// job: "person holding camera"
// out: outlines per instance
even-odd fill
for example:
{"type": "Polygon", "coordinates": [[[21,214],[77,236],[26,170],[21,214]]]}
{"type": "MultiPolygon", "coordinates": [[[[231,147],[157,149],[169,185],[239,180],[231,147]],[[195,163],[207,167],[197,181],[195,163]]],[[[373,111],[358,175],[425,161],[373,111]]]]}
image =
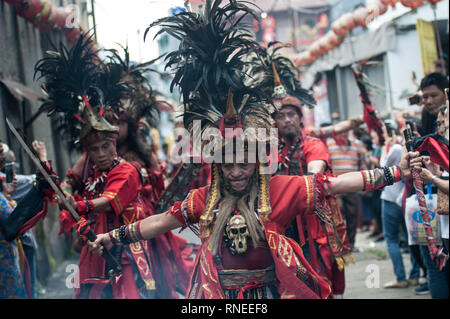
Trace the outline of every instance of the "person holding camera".
{"type": "MultiPolygon", "coordinates": [[[[8,145],[0,143],[0,177],[2,180],[2,192],[10,207],[14,209],[19,201],[23,199],[33,186],[36,179],[36,174],[27,175],[15,174],[15,156],[13,151],[9,149],[8,145]]],[[[37,298],[37,268],[36,251],[38,247],[35,237],[32,230],[29,230],[20,237],[20,241],[29,266],[29,280],[25,280],[25,285],[28,291],[28,297],[33,298],[37,298]]],[[[47,161],[47,150],[44,142],[35,140],[32,143],[33,148],[41,161],[47,161]]],[[[28,278],[28,274],[24,277],[28,278]]]]}
{"type": "MultiPolygon", "coordinates": [[[[406,225],[403,214],[402,207],[397,202],[398,195],[403,193],[404,184],[400,181],[392,185],[387,187],[382,191],[381,198],[382,223],[388,252],[393,265],[396,280],[385,284],[384,288],[406,288],[410,285],[417,286],[420,275],[420,268],[413,255],[410,254],[412,266],[409,273],[409,277],[407,280],[401,249],[399,244],[400,234],[400,229],[403,233],[405,238],[408,238],[406,225]]],[[[400,162],[402,153],[402,147],[398,138],[397,129],[397,124],[392,121],[385,121],[384,134],[387,137],[381,153],[380,162],[380,166],[391,165],[396,165],[400,162]]]]}

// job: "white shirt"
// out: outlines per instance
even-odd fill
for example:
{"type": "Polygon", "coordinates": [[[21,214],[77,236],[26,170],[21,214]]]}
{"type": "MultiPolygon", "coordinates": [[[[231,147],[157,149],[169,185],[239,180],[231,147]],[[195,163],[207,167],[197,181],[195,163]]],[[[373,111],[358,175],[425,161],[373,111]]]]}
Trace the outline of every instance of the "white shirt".
{"type": "MultiPolygon", "coordinates": [[[[391,167],[389,166],[394,166],[400,164],[402,152],[402,146],[398,144],[394,144],[384,158],[380,159],[380,167],[386,166],[391,167]]],[[[400,181],[393,184],[393,185],[387,186],[383,189],[380,199],[396,203],[399,195],[403,193],[404,183],[400,181]]]]}

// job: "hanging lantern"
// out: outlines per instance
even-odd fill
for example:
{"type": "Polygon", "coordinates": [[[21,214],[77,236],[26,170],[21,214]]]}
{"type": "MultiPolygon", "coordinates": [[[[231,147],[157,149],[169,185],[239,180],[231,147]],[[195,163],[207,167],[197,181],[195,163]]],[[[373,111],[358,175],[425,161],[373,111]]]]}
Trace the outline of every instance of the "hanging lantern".
{"type": "Polygon", "coordinates": [[[416,9],[424,4],[424,0],[400,0],[401,4],[406,7],[413,9],[416,9]]]}
{"type": "Polygon", "coordinates": [[[47,19],[45,19],[41,20],[40,25],[41,25],[41,29],[45,31],[49,31],[53,30],[56,26],[56,7],[52,6],[50,6],[50,11],[48,16],[47,19]]]}
{"type": "Polygon", "coordinates": [[[41,12],[44,6],[43,3],[43,1],[39,0],[28,0],[28,7],[26,11],[24,12],[24,16],[26,20],[32,22],[37,14],[41,12]]]}
{"type": "Polygon", "coordinates": [[[311,63],[313,60],[314,62],[314,58],[312,55],[310,50],[308,50],[301,52],[298,56],[298,62],[303,65],[311,63]]]}
{"type": "Polygon", "coordinates": [[[45,0],[41,2],[43,2],[43,7],[41,11],[36,15],[32,21],[33,25],[39,29],[43,28],[50,17],[52,12],[52,5],[49,1],[45,0]]]}
{"type": "Polygon", "coordinates": [[[394,7],[398,1],[399,0],[381,0],[382,3],[387,6],[390,6],[394,7]]]}
{"type": "Polygon", "coordinates": [[[331,28],[335,34],[336,34],[341,37],[345,37],[347,35],[348,31],[341,25],[339,20],[337,20],[332,23],[331,28]]]}
{"type": "Polygon", "coordinates": [[[295,60],[295,63],[298,67],[312,63],[315,59],[314,58],[309,50],[307,50],[302,52],[301,52],[295,60]]]}
{"type": "Polygon", "coordinates": [[[65,8],[61,7],[57,7],[55,11],[55,23],[57,28],[62,29],[64,28],[66,24],[66,20],[68,16],[68,13],[65,8]]]}
{"type": "Polygon", "coordinates": [[[374,14],[376,15],[374,16],[379,16],[384,14],[387,12],[388,8],[388,6],[384,4],[381,0],[367,0],[365,5],[369,12],[369,13],[374,14]]]}
{"type": "Polygon", "coordinates": [[[330,30],[327,34],[328,39],[331,44],[335,47],[336,47],[342,44],[344,40],[344,37],[341,37],[337,35],[334,31],[330,30]]]}
{"type": "Polygon", "coordinates": [[[332,29],[338,36],[345,37],[349,31],[355,28],[355,24],[353,20],[353,14],[351,13],[346,13],[335,21],[333,23],[331,27],[332,29]]]}
{"type": "Polygon", "coordinates": [[[435,6],[437,3],[443,1],[441,0],[427,0],[427,3],[428,1],[431,5],[435,6]]]}
{"type": "Polygon", "coordinates": [[[320,45],[319,41],[315,41],[310,47],[310,51],[312,56],[315,58],[317,58],[323,55],[325,52],[324,48],[320,46],[320,45]]]}
{"type": "Polygon", "coordinates": [[[367,17],[369,13],[366,7],[360,7],[354,11],[353,14],[353,18],[355,26],[365,27],[366,25],[367,17]]]}
{"type": "Polygon", "coordinates": [[[341,20],[342,27],[349,31],[355,28],[355,23],[354,25],[353,17],[352,13],[347,13],[343,15],[339,20],[341,20]]]}
{"type": "Polygon", "coordinates": [[[27,0],[18,0],[13,3],[13,5],[15,8],[16,14],[22,17],[25,17],[25,15],[29,8],[29,1],[27,0]]]}
{"type": "Polygon", "coordinates": [[[324,53],[325,54],[333,49],[335,46],[332,45],[328,39],[327,35],[326,35],[322,37],[318,40],[318,45],[320,48],[323,56],[324,53]]]}

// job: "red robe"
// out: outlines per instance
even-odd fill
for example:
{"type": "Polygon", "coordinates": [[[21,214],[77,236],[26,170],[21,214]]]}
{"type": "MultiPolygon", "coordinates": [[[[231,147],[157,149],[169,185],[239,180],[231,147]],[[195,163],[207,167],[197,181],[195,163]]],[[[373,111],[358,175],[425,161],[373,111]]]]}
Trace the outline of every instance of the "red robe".
{"type": "MultiPolygon", "coordinates": [[[[93,230],[95,234],[105,233],[122,225],[130,224],[150,216],[149,211],[142,199],[142,186],[139,174],[135,167],[127,162],[120,162],[107,173],[106,178],[100,179],[94,186],[90,187],[98,177],[103,175],[96,168],[80,194],[83,199],[107,198],[112,208],[111,212],[105,213],[87,214],[86,219],[95,221],[93,230]]],[[[122,274],[111,281],[112,295],[115,298],[126,298],[137,299],[155,295],[156,287],[149,258],[151,249],[149,241],[141,241],[124,247],[120,254],[115,256],[121,264],[123,269],[122,274]],[[136,276],[140,278],[140,288],[135,279],[136,276]]],[[[86,244],[82,249],[80,257],[79,270],[80,287],[76,290],[74,298],[100,298],[103,290],[110,282],[105,275],[106,264],[105,259],[89,251],[86,244]]]]}
{"type": "MultiPolygon", "coordinates": [[[[170,232],[149,241],[147,245],[149,260],[156,286],[156,296],[159,298],[178,298],[177,291],[182,294],[186,292],[193,266],[193,261],[191,257],[195,250],[187,245],[187,241],[171,232],[170,232]]],[[[137,162],[131,162],[134,168],[128,165],[134,177],[139,177],[140,183],[143,183],[141,199],[144,201],[146,207],[145,211],[146,217],[154,214],[154,207],[164,189],[164,177],[162,173],[149,168],[144,168],[137,162]],[[139,174],[135,173],[139,170],[139,174]]],[[[89,176],[93,174],[92,164],[87,159],[85,152],[73,169],[69,169],[67,176],[71,181],[75,189],[80,189],[87,180],[89,176]]],[[[76,223],[67,211],[63,211],[59,216],[61,225],[60,233],[71,233],[72,229],[76,223]]]]}
{"type": "MultiPolygon", "coordinates": [[[[150,240],[151,248],[154,253],[150,255],[151,263],[153,267],[153,274],[155,277],[159,298],[178,298],[177,291],[185,295],[188,286],[190,277],[194,264],[194,260],[189,256],[196,251],[192,248],[188,247],[186,240],[170,232],[150,240]]],[[[138,168],[144,181],[143,194],[143,199],[150,210],[150,215],[154,215],[155,207],[164,189],[164,177],[162,173],[152,169],[141,167],[137,162],[132,163],[138,168]]]]}
{"type": "MultiPolygon", "coordinates": [[[[344,269],[339,270],[334,260],[334,256],[330,249],[330,243],[326,232],[322,226],[320,220],[316,214],[313,213],[296,217],[299,242],[300,246],[308,244],[310,255],[310,263],[319,275],[332,286],[334,294],[343,294],[345,289],[345,274],[344,269]],[[326,267],[322,266],[317,254],[319,254],[326,267]],[[309,237],[305,238],[305,230],[306,230],[309,237]],[[319,250],[317,253],[315,245],[318,245],[319,250]]],[[[325,162],[327,166],[325,172],[327,175],[331,174],[330,156],[326,145],[320,139],[303,135],[302,141],[297,152],[291,156],[289,161],[286,160],[290,146],[288,145],[284,146],[279,155],[279,161],[285,164],[285,169],[279,173],[289,175],[297,175],[301,176],[307,174],[307,166],[311,161],[321,160],[325,162]],[[298,167],[293,168],[294,162],[298,167]]],[[[330,207],[332,207],[335,212],[333,217],[338,224],[343,225],[343,220],[335,196],[329,196],[327,199],[330,207]]],[[[345,231],[345,227],[341,228],[338,240],[345,244],[349,247],[345,231]]]]}
{"type": "MultiPolygon", "coordinates": [[[[270,179],[268,196],[271,207],[271,212],[267,218],[261,218],[270,252],[274,263],[277,280],[275,285],[281,298],[298,299],[309,299],[328,298],[331,293],[331,288],[314,270],[306,260],[299,245],[293,240],[282,235],[296,217],[298,215],[310,214],[316,206],[320,205],[322,199],[324,178],[319,174],[315,176],[275,176],[270,179]]],[[[218,277],[217,267],[213,261],[213,257],[208,244],[209,237],[202,237],[202,244],[196,259],[195,266],[187,296],[187,298],[226,298],[218,277]]],[[[209,194],[209,185],[192,191],[183,202],[177,202],[169,209],[168,213],[173,215],[181,221],[185,227],[198,223],[205,208],[205,204],[209,194]]]]}

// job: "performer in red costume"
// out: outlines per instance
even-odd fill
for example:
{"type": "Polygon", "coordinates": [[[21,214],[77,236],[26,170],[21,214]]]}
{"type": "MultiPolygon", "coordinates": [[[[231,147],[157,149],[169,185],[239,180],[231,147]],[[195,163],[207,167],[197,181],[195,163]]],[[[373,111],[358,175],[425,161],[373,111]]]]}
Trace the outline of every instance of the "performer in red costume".
{"type": "MultiPolygon", "coordinates": [[[[188,227],[198,230],[202,243],[195,263],[187,298],[330,298],[331,287],[306,260],[298,243],[283,235],[297,215],[307,216],[316,211],[324,216],[329,209],[326,197],[332,194],[374,189],[392,183],[409,174],[407,159],[418,155],[411,153],[405,154],[401,167],[395,167],[363,172],[354,172],[336,177],[327,176],[321,173],[305,176],[271,176],[268,166],[266,148],[271,141],[270,137],[260,140],[256,149],[252,148],[257,136],[242,133],[250,129],[269,130],[274,124],[260,92],[245,85],[245,74],[233,71],[244,69],[244,57],[258,50],[258,44],[249,38],[241,36],[244,31],[234,18],[249,15],[258,16],[244,2],[234,1],[219,7],[221,0],[216,0],[204,8],[200,15],[188,12],[161,19],[153,25],[163,24],[165,32],[176,28],[177,35],[183,39],[178,50],[170,54],[169,65],[177,62],[177,70],[173,84],[180,85],[185,106],[184,118],[186,127],[192,127],[193,121],[199,120],[204,124],[203,131],[214,130],[220,156],[204,153],[205,160],[213,158],[211,166],[211,184],[191,191],[185,200],[177,202],[163,214],[152,216],[128,226],[122,226],[107,233],[98,235],[97,241],[88,244],[96,254],[103,254],[102,243],[107,248],[120,243],[126,245],[158,236],[178,227],[188,227]],[[196,76],[204,70],[210,71],[208,76],[196,76]],[[239,151],[238,145],[243,145],[245,152],[239,151]],[[222,23],[227,19],[231,24],[222,23]]],[[[211,139],[203,139],[203,150],[210,146],[211,139]]],[[[417,164],[417,158],[411,162],[417,164]]]]}
{"type": "MultiPolygon", "coordinates": [[[[252,77],[258,79],[253,85],[263,90],[272,96],[272,101],[276,109],[272,113],[279,134],[278,161],[277,175],[301,176],[321,173],[331,177],[330,155],[326,146],[320,139],[306,135],[303,123],[303,106],[314,107],[315,101],[308,91],[302,88],[298,80],[298,71],[292,61],[277,52],[285,46],[275,43],[271,43],[260,57],[253,58],[254,63],[250,69],[252,77]]],[[[286,230],[285,235],[299,243],[307,260],[321,277],[331,285],[334,295],[343,295],[345,287],[345,279],[344,266],[348,260],[352,260],[346,233],[345,225],[334,195],[327,196],[329,211],[325,212],[325,219],[315,211],[311,211],[311,214],[298,215],[294,221],[286,230]]]]}
{"type": "Polygon", "coordinates": [[[130,84],[122,80],[121,72],[115,73],[111,66],[103,63],[89,50],[90,37],[82,36],[75,47],[70,50],[64,48],[59,52],[38,62],[36,69],[45,79],[44,88],[49,95],[47,103],[49,107],[65,113],[65,119],[77,129],[81,129],[78,140],[85,150],[85,160],[79,171],[81,175],[72,170],[69,176],[73,177],[66,185],[67,199],[83,218],[76,224],[72,217],[62,212],[60,216],[63,231],[70,231],[75,225],[80,235],[79,245],[81,252],[79,268],[80,287],[76,290],[74,298],[176,298],[177,279],[182,281],[181,275],[185,275],[186,287],[189,274],[175,275],[171,272],[171,277],[164,278],[163,266],[169,271],[175,256],[168,256],[168,252],[179,251],[182,247],[171,248],[166,242],[164,247],[156,247],[155,241],[147,241],[126,247],[120,246],[112,248],[112,254],[122,265],[122,272],[118,277],[108,278],[110,265],[103,259],[89,252],[85,244],[87,231],[92,227],[94,233],[101,233],[123,225],[130,224],[152,215],[151,197],[145,197],[146,192],[142,167],[135,161],[128,162],[117,155],[116,147],[120,129],[110,124],[106,119],[105,114],[111,115],[121,102],[130,99],[130,93],[134,92],[130,84]],[[165,253],[158,255],[158,249],[165,253]]]}

